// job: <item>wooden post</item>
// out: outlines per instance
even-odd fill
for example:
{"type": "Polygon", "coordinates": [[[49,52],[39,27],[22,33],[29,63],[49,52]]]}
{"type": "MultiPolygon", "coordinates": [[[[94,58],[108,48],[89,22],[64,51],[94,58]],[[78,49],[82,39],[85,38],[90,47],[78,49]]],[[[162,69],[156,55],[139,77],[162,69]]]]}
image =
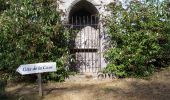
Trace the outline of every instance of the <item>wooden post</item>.
{"type": "Polygon", "coordinates": [[[42,86],[42,82],[41,73],[38,73],[37,76],[38,76],[38,80],[39,92],[39,96],[42,97],[43,95],[42,86]]]}

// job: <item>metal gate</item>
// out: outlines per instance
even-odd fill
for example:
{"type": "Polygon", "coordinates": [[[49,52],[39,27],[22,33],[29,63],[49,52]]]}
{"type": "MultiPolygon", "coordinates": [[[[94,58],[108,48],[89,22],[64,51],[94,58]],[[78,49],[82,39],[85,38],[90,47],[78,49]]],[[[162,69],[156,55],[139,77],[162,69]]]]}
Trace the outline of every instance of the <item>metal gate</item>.
{"type": "Polygon", "coordinates": [[[92,73],[90,72],[94,73],[98,72],[101,68],[101,61],[100,46],[101,48],[100,39],[100,29],[99,20],[97,16],[75,16],[70,19],[70,25],[69,23],[71,33],[70,46],[70,52],[72,56],[71,65],[71,69],[72,69],[81,73],[92,73]]]}

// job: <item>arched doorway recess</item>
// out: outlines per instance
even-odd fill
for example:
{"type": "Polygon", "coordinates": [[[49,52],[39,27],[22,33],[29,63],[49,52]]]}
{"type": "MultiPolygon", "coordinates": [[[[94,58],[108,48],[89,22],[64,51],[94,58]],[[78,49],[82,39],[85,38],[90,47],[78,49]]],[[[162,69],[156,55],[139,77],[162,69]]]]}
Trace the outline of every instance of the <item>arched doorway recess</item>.
{"type": "Polygon", "coordinates": [[[77,2],[71,9],[68,16],[69,25],[71,26],[71,37],[72,37],[70,41],[70,53],[72,54],[72,58],[74,58],[71,63],[71,67],[70,68],[81,73],[96,73],[101,69],[101,65],[100,44],[100,29],[98,11],[95,6],[91,3],[85,0],[80,0],[82,1],[77,2]]]}

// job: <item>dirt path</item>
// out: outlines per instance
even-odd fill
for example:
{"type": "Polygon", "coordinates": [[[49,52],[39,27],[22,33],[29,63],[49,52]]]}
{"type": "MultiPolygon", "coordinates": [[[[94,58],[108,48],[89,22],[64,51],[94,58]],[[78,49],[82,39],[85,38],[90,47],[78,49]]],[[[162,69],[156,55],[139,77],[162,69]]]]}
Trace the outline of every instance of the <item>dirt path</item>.
{"type": "MultiPolygon", "coordinates": [[[[170,68],[167,69],[162,71],[158,73],[156,73],[151,77],[146,80],[142,79],[127,78],[125,79],[118,79],[111,81],[89,81],[73,82],[57,83],[53,83],[45,84],[44,87],[44,96],[43,100],[170,100],[170,68]]],[[[18,94],[21,100],[34,100],[39,99],[37,96],[37,86],[35,85],[31,85],[22,84],[7,88],[7,92],[11,94],[18,94]]]]}

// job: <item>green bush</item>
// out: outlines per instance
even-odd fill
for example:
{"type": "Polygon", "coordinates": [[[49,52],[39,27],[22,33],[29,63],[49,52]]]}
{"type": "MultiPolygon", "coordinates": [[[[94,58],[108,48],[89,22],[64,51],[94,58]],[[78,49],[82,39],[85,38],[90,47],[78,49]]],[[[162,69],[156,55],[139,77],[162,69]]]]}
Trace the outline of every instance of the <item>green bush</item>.
{"type": "Polygon", "coordinates": [[[5,80],[0,80],[0,97],[4,95],[5,93],[5,88],[7,84],[5,80]]]}
{"type": "Polygon", "coordinates": [[[62,80],[64,79],[62,78],[67,76],[67,72],[64,67],[64,65],[67,59],[68,44],[67,39],[68,41],[68,34],[65,30],[61,24],[60,19],[60,15],[59,11],[56,10],[57,6],[55,0],[6,0],[3,6],[8,5],[8,7],[3,7],[6,9],[1,10],[0,21],[0,71],[6,73],[8,73],[6,78],[16,78],[17,75],[16,70],[18,66],[22,64],[26,64],[42,62],[46,62],[50,61],[57,62],[57,69],[58,69],[56,73],[51,73],[47,74],[46,73],[44,77],[47,79],[54,80],[62,80]]]}
{"type": "Polygon", "coordinates": [[[108,62],[108,66],[106,67],[106,71],[108,71],[115,72],[118,76],[122,77],[131,76],[141,77],[142,76],[147,76],[151,74],[155,71],[155,64],[153,63],[157,62],[157,58],[160,58],[163,53],[164,55],[166,50],[170,49],[167,45],[169,45],[170,28],[170,22],[169,13],[167,9],[167,5],[168,6],[167,2],[162,3],[159,7],[148,3],[149,4],[144,4],[140,2],[136,1],[132,1],[127,7],[126,9],[122,7],[122,3],[113,3],[109,5],[109,10],[111,10],[111,14],[110,16],[106,18],[106,22],[108,37],[109,37],[110,47],[105,54],[105,57],[108,62]],[[160,37],[161,38],[168,41],[163,45],[165,46],[160,45],[159,41],[160,37]]]}

